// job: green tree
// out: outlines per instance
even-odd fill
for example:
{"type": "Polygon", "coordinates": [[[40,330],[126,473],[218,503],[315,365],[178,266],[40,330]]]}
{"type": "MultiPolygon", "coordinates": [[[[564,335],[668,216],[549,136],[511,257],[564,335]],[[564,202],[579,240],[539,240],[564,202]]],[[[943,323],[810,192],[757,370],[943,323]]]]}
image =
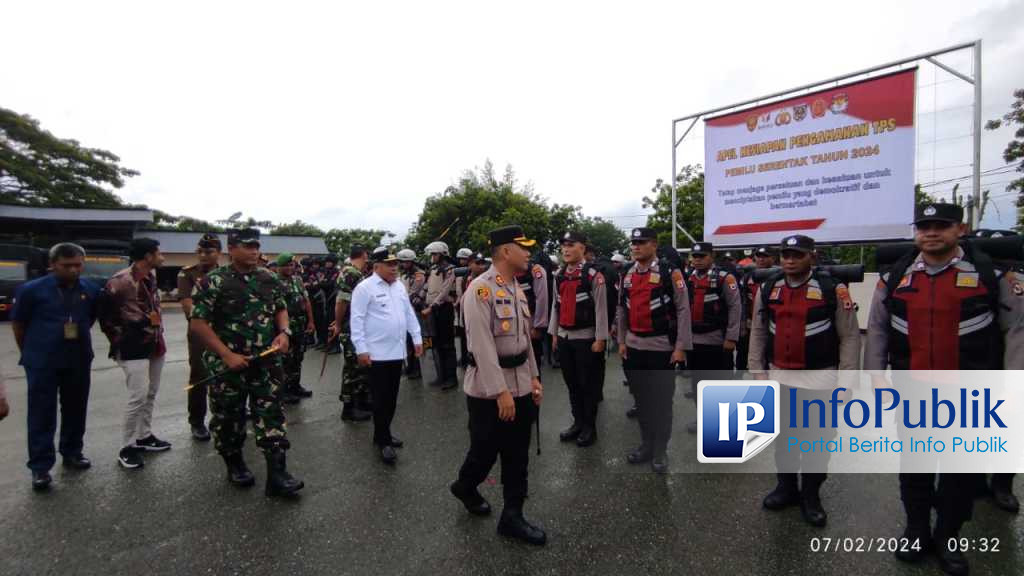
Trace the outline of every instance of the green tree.
{"type": "Polygon", "coordinates": [[[0,107],[0,203],[63,207],[120,207],[125,204],[110,188],[119,189],[123,187],[126,178],[138,175],[136,171],[119,166],[120,158],[107,150],[83,147],[76,140],[59,138],[41,128],[38,121],[28,116],[0,107]]]}
{"type": "Polygon", "coordinates": [[[352,246],[358,244],[371,250],[380,245],[384,238],[394,236],[391,232],[385,230],[367,229],[342,229],[334,228],[323,234],[325,243],[331,253],[347,256],[352,246]]]}
{"type": "Polygon", "coordinates": [[[154,210],[154,222],[148,229],[173,231],[194,232],[214,232],[221,233],[226,232],[226,228],[220,225],[211,223],[203,220],[187,216],[175,216],[159,210],[154,210]]]}
{"type": "MultiPolygon", "coordinates": [[[[688,165],[681,168],[676,177],[677,213],[677,222],[697,240],[703,240],[704,184],[704,174],[700,165],[688,165]]],[[[659,178],[651,190],[651,194],[643,197],[642,206],[646,209],[653,209],[654,213],[648,217],[647,226],[653,229],[658,235],[659,244],[671,245],[672,233],[672,191],[670,185],[659,178]]],[[[680,231],[679,236],[680,247],[690,246],[691,242],[680,231]]]]}
{"type": "Polygon", "coordinates": [[[297,220],[291,223],[273,225],[270,232],[275,235],[310,236],[320,237],[325,235],[323,230],[312,224],[306,223],[300,220],[297,220]]]}
{"type": "MultiPolygon", "coordinates": [[[[1009,164],[1020,162],[1014,171],[1024,174],[1024,89],[1017,89],[1013,95],[1015,99],[1009,112],[1000,119],[989,121],[986,125],[987,129],[992,130],[1000,128],[1004,123],[1009,126],[1014,124],[1018,126],[1014,133],[1014,137],[1007,145],[1003,153],[1004,160],[1009,164]]],[[[1006,187],[1007,192],[1016,192],[1017,198],[1015,203],[1017,210],[1016,228],[1018,232],[1024,233],[1024,176],[1020,176],[1011,181],[1006,187]]]]}
{"type": "Polygon", "coordinates": [[[593,246],[596,254],[601,257],[609,257],[616,252],[624,255],[628,253],[629,243],[627,235],[612,222],[596,217],[594,218],[586,218],[579,222],[578,229],[586,235],[593,246]]]}

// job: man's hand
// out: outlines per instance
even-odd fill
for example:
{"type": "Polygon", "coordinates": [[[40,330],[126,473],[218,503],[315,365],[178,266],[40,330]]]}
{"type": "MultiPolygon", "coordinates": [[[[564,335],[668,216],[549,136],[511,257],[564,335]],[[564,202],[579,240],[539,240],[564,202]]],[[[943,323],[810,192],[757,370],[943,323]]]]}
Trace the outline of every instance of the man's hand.
{"type": "Polygon", "coordinates": [[[536,405],[540,407],[543,397],[543,387],[539,379],[534,378],[531,383],[532,387],[532,391],[533,399],[536,405]]]}
{"type": "Polygon", "coordinates": [[[305,334],[311,334],[315,333],[315,325],[311,320],[307,325],[305,329],[305,334]]]}
{"type": "Polygon", "coordinates": [[[724,350],[730,352],[735,350],[736,346],[736,342],[732,340],[725,340],[723,346],[724,350]]]}
{"type": "Polygon", "coordinates": [[[290,346],[290,337],[285,333],[281,331],[274,339],[270,346],[278,349],[278,353],[283,355],[288,353],[290,346]]]}
{"type": "Polygon", "coordinates": [[[625,344],[623,343],[624,344],[619,344],[619,352],[620,358],[625,359],[627,358],[627,348],[625,344]]]}
{"type": "Polygon", "coordinates": [[[357,358],[359,366],[364,367],[371,367],[371,360],[370,356],[367,352],[366,354],[360,354],[357,358]]]}
{"type": "Polygon", "coordinates": [[[686,362],[685,350],[674,350],[671,357],[671,363],[676,364],[682,364],[686,362]]]}
{"type": "Polygon", "coordinates": [[[593,353],[597,353],[599,354],[604,352],[606,347],[606,340],[596,340],[592,345],[591,349],[593,353]]]}
{"type": "Polygon", "coordinates": [[[229,370],[233,372],[237,372],[248,368],[249,364],[249,358],[233,352],[227,351],[225,355],[221,357],[222,361],[229,370]]]}
{"type": "Polygon", "coordinates": [[[10,408],[7,399],[4,397],[0,396],[0,421],[6,418],[9,414],[10,408]]]}
{"type": "Polygon", "coordinates": [[[414,346],[414,351],[415,357],[420,358],[423,354],[423,346],[424,345],[420,344],[414,346]]]}
{"type": "Polygon", "coordinates": [[[423,318],[429,317],[429,316],[431,312],[431,306],[430,308],[429,306],[424,308],[421,312],[421,316],[425,317],[423,318]]]}
{"type": "Polygon", "coordinates": [[[535,340],[541,338],[542,336],[540,329],[536,328],[532,328],[531,331],[531,339],[535,340]]]}
{"type": "MultiPolygon", "coordinates": [[[[332,321],[329,325],[328,329],[329,331],[328,335],[329,339],[333,339],[337,336],[339,332],[338,328],[337,321],[332,321]]],[[[310,326],[314,326],[314,324],[310,322],[310,326]]]]}
{"type": "Polygon", "coordinates": [[[513,421],[515,417],[515,402],[510,392],[507,389],[498,396],[497,401],[500,420],[508,422],[513,421]]]}

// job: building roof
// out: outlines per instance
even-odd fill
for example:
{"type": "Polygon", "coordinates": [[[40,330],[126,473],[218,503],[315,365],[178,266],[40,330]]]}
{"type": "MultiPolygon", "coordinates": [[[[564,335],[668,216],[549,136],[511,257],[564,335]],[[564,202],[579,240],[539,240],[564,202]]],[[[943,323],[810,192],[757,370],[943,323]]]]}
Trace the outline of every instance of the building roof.
{"type": "Polygon", "coordinates": [[[84,208],[59,208],[0,204],[0,218],[28,220],[67,221],[94,222],[124,222],[151,223],[153,219],[153,211],[145,209],[122,209],[114,208],[106,209],[84,208]]]}
{"type": "MultiPolygon", "coordinates": [[[[296,254],[313,255],[328,254],[328,250],[322,237],[299,236],[261,235],[261,251],[270,254],[279,254],[283,252],[291,252],[296,254]]],[[[137,230],[133,236],[151,238],[160,242],[161,251],[165,253],[194,253],[202,232],[186,232],[151,230],[137,230]]],[[[227,244],[227,234],[218,234],[226,250],[227,244]]]]}

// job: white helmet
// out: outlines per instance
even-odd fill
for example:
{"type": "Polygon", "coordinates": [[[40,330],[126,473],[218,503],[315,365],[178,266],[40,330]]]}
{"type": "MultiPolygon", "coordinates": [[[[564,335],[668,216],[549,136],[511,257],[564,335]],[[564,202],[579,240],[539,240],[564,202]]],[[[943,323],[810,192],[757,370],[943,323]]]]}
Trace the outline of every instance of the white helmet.
{"type": "Polygon", "coordinates": [[[611,257],[611,261],[614,263],[625,263],[626,261],[625,257],[622,254],[616,253],[611,257]]]}
{"type": "Polygon", "coordinates": [[[441,241],[435,241],[430,243],[426,246],[424,250],[427,255],[439,254],[448,255],[449,251],[447,244],[441,241]]]}
{"type": "Polygon", "coordinates": [[[416,257],[415,252],[411,249],[408,248],[400,250],[397,254],[397,259],[403,262],[414,261],[416,257]]]}
{"type": "Polygon", "coordinates": [[[555,255],[551,254],[549,257],[552,263],[553,264],[557,266],[558,264],[559,266],[559,258],[555,255]]]}
{"type": "Polygon", "coordinates": [[[463,258],[467,259],[472,257],[473,253],[470,249],[466,248],[461,248],[456,252],[456,257],[461,259],[463,258]]]}

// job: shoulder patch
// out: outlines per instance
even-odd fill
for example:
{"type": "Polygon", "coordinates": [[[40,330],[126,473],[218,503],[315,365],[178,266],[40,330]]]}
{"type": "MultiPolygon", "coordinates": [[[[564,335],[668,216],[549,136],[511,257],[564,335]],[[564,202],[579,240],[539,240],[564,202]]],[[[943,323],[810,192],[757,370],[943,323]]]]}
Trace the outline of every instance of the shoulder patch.
{"type": "Polygon", "coordinates": [[[485,301],[489,300],[490,296],[490,289],[486,286],[480,286],[476,291],[477,296],[480,301],[485,301]]]}
{"type": "Polygon", "coordinates": [[[734,291],[738,289],[737,281],[732,275],[726,274],[725,279],[726,284],[730,289],[734,291]]]}
{"type": "Polygon", "coordinates": [[[673,282],[678,289],[682,289],[685,285],[685,281],[682,272],[678,269],[674,269],[671,274],[673,282]]]}
{"type": "Polygon", "coordinates": [[[540,266],[535,264],[533,267],[533,276],[538,279],[539,279],[543,278],[544,272],[543,268],[540,266]]]}
{"type": "Polygon", "coordinates": [[[604,276],[603,274],[597,274],[595,280],[595,284],[599,285],[603,285],[605,281],[604,276]]]}

